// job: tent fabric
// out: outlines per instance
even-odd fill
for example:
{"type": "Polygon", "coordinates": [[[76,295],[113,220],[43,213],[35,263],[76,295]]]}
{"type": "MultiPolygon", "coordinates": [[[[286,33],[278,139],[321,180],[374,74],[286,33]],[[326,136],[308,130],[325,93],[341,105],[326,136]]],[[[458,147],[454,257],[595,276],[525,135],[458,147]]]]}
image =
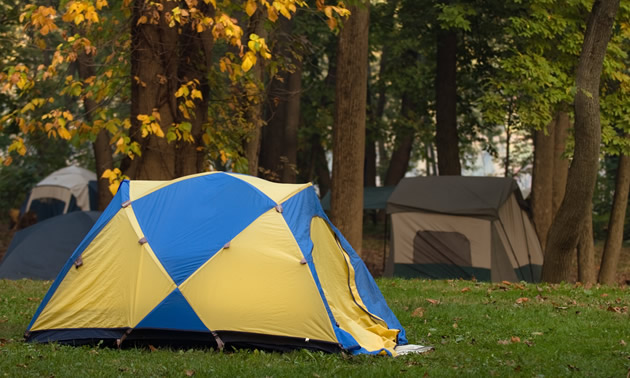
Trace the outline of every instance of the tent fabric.
{"type": "Polygon", "coordinates": [[[11,241],[4,258],[0,264],[0,278],[7,279],[20,279],[24,278],[46,280],[54,280],[72,253],[89,231],[100,215],[100,212],[82,212],[78,211],[44,220],[16,233],[11,241]]]}
{"type": "Polygon", "coordinates": [[[392,250],[386,268],[386,275],[395,275],[407,277],[448,278],[457,278],[499,281],[539,281],[543,259],[542,249],[528,215],[526,207],[515,180],[506,178],[447,176],[404,178],[388,201],[387,211],[392,217],[392,250]]]}
{"type": "Polygon", "coordinates": [[[515,195],[522,206],[526,206],[516,182],[512,178],[494,177],[439,176],[403,178],[387,202],[387,213],[393,213],[417,210],[449,214],[497,217],[499,208],[510,196],[515,195]]]}
{"type": "Polygon", "coordinates": [[[96,340],[136,342],[141,340],[191,342],[202,340],[208,345],[219,346],[218,339],[231,346],[263,347],[280,350],[298,348],[373,354],[396,354],[394,347],[407,343],[404,330],[390,309],[364,264],[324,214],[311,184],[277,184],[246,175],[214,172],[189,176],[171,181],[123,181],[114,199],[66,263],[37,310],[27,330],[27,340],[79,344],[96,340]]]}
{"type": "Polygon", "coordinates": [[[87,211],[96,209],[94,200],[96,197],[93,184],[97,179],[96,174],[86,169],[75,166],[70,166],[58,170],[52,173],[36,184],[29,195],[25,207],[24,212],[31,210],[36,212],[39,220],[42,220],[58,214],[64,214],[76,210],[87,211]]]}
{"type": "MultiPolygon", "coordinates": [[[[386,209],[388,199],[396,187],[394,186],[385,186],[383,187],[364,187],[363,209],[368,210],[377,210],[386,209]]],[[[330,199],[331,195],[329,190],[321,200],[321,204],[324,210],[330,210],[330,199]]]]}

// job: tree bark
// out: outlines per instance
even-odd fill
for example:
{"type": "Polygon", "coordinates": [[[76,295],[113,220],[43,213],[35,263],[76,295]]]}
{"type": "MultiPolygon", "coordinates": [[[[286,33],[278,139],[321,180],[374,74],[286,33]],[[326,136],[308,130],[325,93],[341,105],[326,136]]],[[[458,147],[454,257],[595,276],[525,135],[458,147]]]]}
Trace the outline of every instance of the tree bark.
{"type": "Polygon", "coordinates": [[[628,196],[630,189],[630,157],[624,154],[620,155],[616,179],[616,186],[608,228],[608,234],[605,243],[599,275],[598,279],[600,283],[610,285],[615,284],[616,275],[623,239],[623,234],[626,212],[628,201],[628,196]]]}
{"type": "Polygon", "coordinates": [[[288,91],[288,96],[286,110],[286,121],[284,131],[284,151],[286,159],[283,167],[282,182],[289,183],[295,183],[297,174],[297,156],[298,134],[298,128],[300,121],[300,105],[302,86],[302,61],[294,59],[295,71],[289,74],[287,87],[288,91]]]}
{"type": "Polygon", "coordinates": [[[547,235],[553,219],[552,204],[553,183],[552,179],[553,173],[553,150],[554,142],[553,131],[555,127],[556,120],[555,117],[547,127],[548,135],[545,135],[544,130],[537,130],[534,134],[534,156],[531,199],[533,218],[536,231],[542,247],[546,247],[547,235]]]}
{"type": "Polygon", "coordinates": [[[333,132],[333,165],[331,203],[331,219],[359,254],[362,246],[363,185],[363,169],[365,146],[365,134],[367,90],[368,40],[369,18],[369,2],[365,1],[350,7],[351,15],[344,24],[339,35],[336,80],[336,101],[333,132]]]}
{"type": "Polygon", "coordinates": [[[410,94],[406,93],[402,95],[401,116],[403,120],[403,125],[399,125],[396,135],[395,146],[391,156],[384,183],[385,186],[396,186],[405,175],[409,167],[409,163],[415,135],[414,129],[407,124],[413,122],[410,115],[413,113],[413,106],[410,94]]]}
{"type": "Polygon", "coordinates": [[[569,164],[569,160],[563,157],[566,148],[566,144],[569,133],[570,123],[568,112],[562,111],[558,111],[556,115],[556,121],[554,126],[553,139],[554,139],[553,146],[554,151],[553,164],[553,170],[552,179],[553,183],[552,198],[552,218],[556,214],[565,195],[567,179],[569,164]]]}
{"type": "Polygon", "coordinates": [[[592,207],[592,201],[589,205],[589,211],[588,211],[580,232],[577,249],[578,271],[578,281],[584,284],[592,284],[596,283],[595,262],[595,254],[593,234],[592,207]]]}
{"type": "Polygon", "coordinates": [[[436,90],[436,143],[439,175],[461,175],[461,165],[459,157],[456,104],[457,100],[456,71],[457,67],[457,33],[453,30],[440,30],[438,34],[437,47],[437,69],[435,86],[436,90]]]}
{"type": "Polygon", "coordinates": [[[312,153],[312,163],[314,174],[310,179],[317,182],[319,187],[320,197],[326,196],[331,187],[331,178],[327,160],[326,157],[326,152],[322,144],[322,137],[318,134],[314,134],[311,139],[312,153]]]}
{"type": "MultiPolygon", "coordinates": [[[[202,144],[203,127],[208,121],[208,107],[210,92],[207,76],[212,66],[212,54],[214,43],[213,36],[209,30],[200,33],[192,29],[190,25],[186,25],[179,37],[178,85],[196,80],[199,84],[198,89],[202,92],[203,98],[194,100],[194,109],[192,118],[186,119],[180,111],[176,111],[174,121],[179,122],[186,121],[192,123],[191,133],[194,141],[175,140],[175,177],[179,177],[197,173],[203,170],[205,151],[199,148],[202,144]]],[[[208,15],[213,13],[213,8],[209,5],[204,7],[200,3],[200,8],[208,15]]],[[[172,125],[162,125],[166,128],[172,125]]]]}
{"type": "Polygon", "coordinates": [[[167,180],[175,178],[175,145],[162,138],[152,134],[142,138],[141,131],[141,122],[137,119],[137,115],[151,115],[156,111],[160,116],[160,124],[164,132],[175,120],[177,108],[174,94],[177,89],[178,56],[177,49],[178,35],[176,29],[170,27],[162,15],[176,7],[175,2],[165,2],[158,24],[138,24],[139,18],[147,12],[149,20],[151,10],[157,11],[157,6],[145,0],[135,0],[133,9],[134,13],[132,24],[132,54],[131,58],[132,80],[131,119],[130,138],[141,145],[141,156],[137,156],[133,160],[125,159],[121,167],[124,173],[133,179],[156,179],[167,180]]]}
{"type": "MultiPolygon", "coordinates": [[[[103,211],[112,199],[112,195],[109,189],[109,179],[101,177],[106,169],[113,169],[113,159],[111,147],[109,143],[109,133],[104,129],[100,129],[96,138],[92,145],[95,157],[98,192],[98,210],[103,211]]],[[[78,55],[77,64],[79,76],[83,81],[95,75],[92,57],[83,53],[78,55]]],[[[97,109],[97,104],[90,98],[86,97],[83,101],[85,112],[85,120],[89,123],[93,122],[93,115],[97,109]]]]}
{"type": "Polygon", "coordinates": [[[546,246],[546,253],[542,273],[542,280],[548,282],[557,282],[569,280],[571,255],[577,244],[582,225],[590,207],[592,200],[598,167],[601,136],[601,127],[599,109],[599,90],[602,67],[607,45],[612,33],[612,28],[619,5],[619,0],[596,0],[591,11],[585,33],[583,45],[576,72],[575,121],[575,151],[568,175],[566,193],[550,229],[546,246]]]}
{"type": "MultiPolygon", "coordinates": [[[[245,151],[248,162],[248,173],[256,177],[258,174],[259,157],[261,145],[261,138],[262,128],[264,124],[263,119],[263,114],[264,96],[262,90],[263,86],[264,64],[262,59],[257,59],[256,64],[252,68],[253,80],[256,85],[261,91],[258,95],[255,103],[250,104],[247,115],[250,123],[253,128],[249,134],[249,138],[245,142],[245,151]]],[[[262,9],[258,8],[250,18],[248,27],[247,40],[249,40],[249,36],[254,33],[263,38],[266,38],[266,32],[264,28],[262,9]]]]}

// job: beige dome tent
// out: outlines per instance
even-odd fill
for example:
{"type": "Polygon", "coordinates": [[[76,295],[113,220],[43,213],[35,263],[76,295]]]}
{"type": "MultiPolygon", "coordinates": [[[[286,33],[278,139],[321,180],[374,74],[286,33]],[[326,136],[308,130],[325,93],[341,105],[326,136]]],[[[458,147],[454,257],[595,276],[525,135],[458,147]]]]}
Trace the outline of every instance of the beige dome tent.
{"type": "Polygon", "coordinates": [[[23,213],[31,211],[36,213],[39,221],[56,215],[65,214],[72,211],[83,211],[96,210],[96,174],[89,170],[75,166],[70,166],[58,170],[52,173],[36,184],[27,198],[23,213]]]}
{"type": "Polygon", "coordinates": [[[515,181],[510,178],[446,176],[404,178],[388,200],[387,213],[392,215],[392,252],[388,259],[385,274],[407,277],[478,279],[488,281],[539,281],[543,258],[541,246],[527,212],[527,206],[515,181]]]}

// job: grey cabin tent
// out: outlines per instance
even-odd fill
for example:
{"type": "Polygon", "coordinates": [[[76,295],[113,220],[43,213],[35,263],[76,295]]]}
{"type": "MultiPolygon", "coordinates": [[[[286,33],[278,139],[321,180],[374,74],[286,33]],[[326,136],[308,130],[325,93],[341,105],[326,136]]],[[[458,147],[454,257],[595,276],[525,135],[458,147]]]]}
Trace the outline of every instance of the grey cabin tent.
{"type": "Polygon", "coordinates": [[[511,178],[446,176],[404,178],[389,198],[386,212],[391,215],[392,230],[391,251],[386,265],[385,276],[419,277],[435,279],[458,278],[498,282],[503,281],[539,281],[543,259],[543,255],[539,240],[527,212],[527,206],[515,181],[511,178]]]}

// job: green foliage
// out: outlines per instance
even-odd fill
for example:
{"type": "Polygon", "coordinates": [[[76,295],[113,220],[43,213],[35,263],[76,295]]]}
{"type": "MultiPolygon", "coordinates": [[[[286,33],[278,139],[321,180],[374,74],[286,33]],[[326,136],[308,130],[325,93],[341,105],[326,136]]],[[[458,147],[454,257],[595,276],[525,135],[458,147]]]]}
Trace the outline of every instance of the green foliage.
{"type": "Polygon", "coordinates": [[[377,281],[390,306],[406,329],[410,342],[434,346],[436,350],[427,354],[396,357],[354,356],[317,353],[303,350],[289,353],[272,353],[244,350],[223,353],[202,349],[174,350],[166,348],[150,349],[113,349],[90,346],[75,347],[52,344],[27,344],[22,341],[22,334],[50,282],[24,280],[16,281],[0,280],[0,367],[8,376],[191,376],[262,376],[285,377],[305,376],[396,377],[405,374],[411,376],[552,376],[625,376],[630,368],[630,334],[628,328],[628,288],[598,287],[587,288],[579,285],[497,284],[462,281],[438,281],[382,279],[377,281]]]}

